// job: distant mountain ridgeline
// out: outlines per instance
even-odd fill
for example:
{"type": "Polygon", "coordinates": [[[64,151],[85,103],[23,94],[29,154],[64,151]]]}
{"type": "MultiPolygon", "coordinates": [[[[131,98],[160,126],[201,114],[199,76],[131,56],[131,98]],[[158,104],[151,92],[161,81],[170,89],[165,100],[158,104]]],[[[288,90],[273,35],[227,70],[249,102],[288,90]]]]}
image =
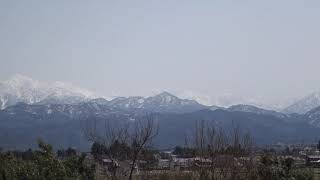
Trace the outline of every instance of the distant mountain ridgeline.
{"type": "Polygon", "coordinates": [[[205,106],[191,100],[184,100],[165,92],[158,95],[146,98],[140,97],[117,98],[110,101],[101,98],[79,103],[69,104],[32,104],[20,103],[6,108],[0,112],[0,147],[24,149],[30,147],[35,147],[37,138],[41,138],[52,144],[57,148],[70,147],[76,147],[82,149],[87,149],[90,145],[85,136],[83,131],[86,126],[86,121],[94,118],[97,122],[97,126],[102,130],[105,125],[105,120],[119,121],[132,121],[145,115],[153,113],[159,125],[159,134],[156,139],[155,145],[161,147],[170,147],[183,144],[186,138],[191,136],[195,127],[196,121],[203,120],[227,131],[235,125],[240,126],[242,130],[250,132],[255,139],[257,144],[261,144],[281,142],[294,142],[311,141],[317,139],[320,135],[319,127],[320,123],[320,109],[316,108],[303,115],[295,114],[290,115],[274,111],[262,109],[254,106],[246,105],[237,105],[227,108],[212,106],[205,106]]]}
{"type": "Polygon", "coordinates": [[[75,104],[83,102],[87,102],[92,100],[110,103],[110,105],[128,109],[135,108],[152,110],[157,111],[189,111],[202,109],[206,106],[204,105],[198,102],[204,102],[207,106],[212,106],[211,109],[219,109],[222,107],[226,107],[239,104],[245,104],[258,107],[269,107],[265,109],[270,109],[289,114],[295,113],[300,114],[304,114],[313,109],[320,106],[320,92],[315,92],[303,98],[297,100],[285,107],[283,103],[270,104],[263,102],[264,100],[260,98],[248,97],[241,97],[233,96],[232,94],[228,95],[217,96],[216,99],[209,103],[210,96],[206,96],[188,91],[187,93],[179,92],[175,92],[185,98],[183,99],[166,92],[150,97],[117,97],[109,102],[100,96],[88,90],[75,86],[72,84],[58,81],[56,82],[42,82],[23,75],[17,74],[9,79],[0,83],[0,109],[3,109],[21,102],[28,104],[75,104]],[[196,103],[195,99],[200,100],[196,103]],[[170,103],[170,107],[166,106],[170,103]]]}
{"type": "Polygon", "coordinates": [[[148,114],[153,114],[159,124],[160,130],[155,145],[163,147],[170,147],[184,143],[186,136],[190,136],[195,127],[196,121],[203,120],[227,131],[236,124],[244,131],[249,131],[259,144],[282,142],[316,141],[320,136],[320,96],[316,93],[298,101],[281,112],[263,109],[252,105],[239,104],[228,107],[212,106],[203,105],[194,100],[182,99],[167,92],[148,97],[120,97],[109,100],[99,97],[88,91],[64,83],[58,82],[51,84],[36,81],[24,76],[19,75],[0,84],[0,102],[1,106],[0,115],[0,147],[7,148],[24,148],[35,147],[35,143],[38,138],[42,138],[56,147],[74,147],[85,149],[89,147],[89,143],[83,133],[87,120],[95,119],[99,128],[105,127],[105,121],[110,120],[117,122],[129,122],[148,114]]]}

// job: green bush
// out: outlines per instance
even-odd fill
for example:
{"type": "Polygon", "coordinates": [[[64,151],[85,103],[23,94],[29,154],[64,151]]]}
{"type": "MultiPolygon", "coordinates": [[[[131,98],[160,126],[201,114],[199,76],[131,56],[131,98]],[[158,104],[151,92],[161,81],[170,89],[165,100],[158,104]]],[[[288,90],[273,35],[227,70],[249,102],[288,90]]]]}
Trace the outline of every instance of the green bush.
{"type": "Polygon", "coordinates": [[[59,160],[55,155],[51,146],[40,141],[38,145],[40,150],[32,152],[32,158],[28,160],[23,159],[16,156],[10,152],[0,154],[0,180],[64,180],[68,180],[72,179],[79,180],[79,179],[84,180],[94,179],[95,167],[93,166],[89,166],[84,163],[85,155],[79,156],[74,155],[65,160],[59,160]]]}

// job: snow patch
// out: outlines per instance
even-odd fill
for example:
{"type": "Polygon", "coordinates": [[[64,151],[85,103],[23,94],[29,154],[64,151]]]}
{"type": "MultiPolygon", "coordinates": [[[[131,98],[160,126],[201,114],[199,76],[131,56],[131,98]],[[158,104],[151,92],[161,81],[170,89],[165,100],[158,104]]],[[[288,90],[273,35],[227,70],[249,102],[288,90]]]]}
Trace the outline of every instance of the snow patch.
{"type": "Polygon", "coordinates": [[[32,78],[22,75],[18,74],[8,80],[0,83],[0,108],[3,109],[18,102],[23,102],[28,104],[32,104],[40,102],[48,98],[52,99],[56,99],[63,102],[74,101],[79,101],[96,98],[95,94],[87,90],[80,88],[69,83],[61,82],[47,83],[49,82],[41,82],[37,80],[33,80],[32,78]]]}

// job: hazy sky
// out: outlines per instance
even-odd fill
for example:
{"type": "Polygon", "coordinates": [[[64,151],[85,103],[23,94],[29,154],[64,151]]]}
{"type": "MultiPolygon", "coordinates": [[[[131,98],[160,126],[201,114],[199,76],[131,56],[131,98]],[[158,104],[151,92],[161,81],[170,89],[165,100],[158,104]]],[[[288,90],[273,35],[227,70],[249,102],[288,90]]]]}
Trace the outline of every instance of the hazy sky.
{"type": "Polygon", "coordinates": [[[312,91],[320,89],[320,1],[292,0],[239,1],[216,0],[200,1],[174,0],[116,1],[108,0],[86,1],[56,0],[52,1],[14,0],[0,0],[0,80],[4,80],[17,73],[24,74],[33,78],[48,81],[66,81],[105,95],[115,92],[124,95],[141,95],[148,94],[153,90],[189,90],[210,95],[230,93],[237,95],[264,96],[273,99],[304,95],[312,91]]]}

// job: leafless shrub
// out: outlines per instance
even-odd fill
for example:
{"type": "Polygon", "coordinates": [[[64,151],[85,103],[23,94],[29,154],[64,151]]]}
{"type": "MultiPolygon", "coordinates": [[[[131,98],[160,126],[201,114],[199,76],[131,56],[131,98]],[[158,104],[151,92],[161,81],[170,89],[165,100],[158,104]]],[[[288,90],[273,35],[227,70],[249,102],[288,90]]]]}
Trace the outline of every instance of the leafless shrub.
{"type": "Polygon", "coordinates": [[[200,180],[209,178],[213,180],[218,179],[248,179],[254,166],[253,163],[253,157],[251,156],[251,152],[253,144],[253,141],[249,133],[242,133],[239,126],[233,124],[232,128],[231,128],[229,133],[224,132],[221,128],[218,128],[202,120],[196,122],[194,138],[194,148],[196,149],[197,155],[200,160],[200,165],[196,169],[199,174],[199,178],[200,180]]]}
{"type": "MultiPolygon", "coordinates": [[[[128,178],[130,180],[132,180],[133,173],[136,167],[139,160],[139,156],[142,150],[147,147],[158,133],[158,127],[154,119],[154,115],[147,115],[133,121],[128,121],[119,123],[112,122],[112,117],[108,119],[104,119],[104,127],[99,129],[97,125],[102,123],[98,123],[98,119],[94,117],[85,119],[83,129],[84,134],[87,139],[92,142],[97,142],[105,146],[105,147],[109,147],[116,142],[126,144],[130,146],[130,152],[128,156],[130,161],[129,164],[130,168],[128,178]]],[[[113,164],[116,164],[116,158],[113,153],[107,153],[108,157],[112,160],[113,164]]],[[[113,179],[116,179],[117,167],[114,167],[112,172],[113,176],[113,179]]]]}

